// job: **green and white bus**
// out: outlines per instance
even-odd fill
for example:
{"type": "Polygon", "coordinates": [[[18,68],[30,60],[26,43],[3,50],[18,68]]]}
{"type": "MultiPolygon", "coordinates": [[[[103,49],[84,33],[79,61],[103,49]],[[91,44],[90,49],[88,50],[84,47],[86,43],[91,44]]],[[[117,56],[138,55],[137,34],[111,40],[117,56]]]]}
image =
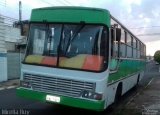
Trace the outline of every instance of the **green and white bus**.
{"type": "Polygon", "coordinates": [[[130,89],[136,85],[142,79],[145,66],[145,44],[143,43],[116,19],[112,16],[108,10],[96,8],[80,7],[48,7],[46,8],[33,9],[31,14],[30,23],[30,27],[28,36],[28,40],[25,57],[22,63],[21,72],[20,87],[17,88],[17,95],[22,97],[49,103],[66,105],[68,106],[98,111],[102,111],[117,100],[130,89]]]}

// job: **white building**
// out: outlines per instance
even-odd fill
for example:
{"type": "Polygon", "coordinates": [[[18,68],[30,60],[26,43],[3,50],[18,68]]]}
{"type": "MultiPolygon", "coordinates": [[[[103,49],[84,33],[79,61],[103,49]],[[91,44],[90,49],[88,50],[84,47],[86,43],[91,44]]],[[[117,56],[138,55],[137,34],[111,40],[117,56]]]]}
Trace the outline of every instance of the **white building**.
{"type": "Polygon", "coordinates": [[[0,16],[0,83],[2,81],[6,81],[7,79],[7,51],[5,47],[5,33],[4,22],[4,18],[1,17],[1,14],[0,16]]]}
{"type": "Polygon", "coordinates": [[[5,47],[7,50],[8,51],[15,51],[15,44],[18,44],[16,43],[20,40],[21,36],[20,33],[20,29],[19,28],[15,28],[10,26],[5,26],[5,47]]]}
{"type": "MultiPolygon", "coordinates": [[[[5,18],[2,18],[4,17],[0,15],[0,82],[5,81],[7,81],[9,76],[8,73],[8,68],[9,68],[14,69],[15,69],[15,67],[13,68],[13,66],[12,64],[12,68],[9,66],[11,66],[10,63],[8,63],[8,57],[7,59],[8,53],[6,52],[11,51],[15,51],[15,45],[19,40],[21,37],[20,33],[20,29],[16,28],[13,27],[5,24],[5,18]],[[8,67],[6,66],[8,65],[8,67]]],[[[10,74],[10,69],[9,72],[10,74]]]]}

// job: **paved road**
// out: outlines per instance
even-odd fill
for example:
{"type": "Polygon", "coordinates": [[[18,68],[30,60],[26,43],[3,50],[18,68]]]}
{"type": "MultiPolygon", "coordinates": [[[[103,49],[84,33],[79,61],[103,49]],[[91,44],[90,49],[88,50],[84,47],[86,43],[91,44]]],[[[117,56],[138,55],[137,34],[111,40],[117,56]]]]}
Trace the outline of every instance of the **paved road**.
{"type": "Polygon", "coordinates": [[[146,70],[144,78],[140,84],[138,88],[133,89],[123,96],[122,98],[123,102],[122,100],[118,105],[114,106],[116,108],[113,108],[113,106],[110,107],[105,111],[101,113],[98,113],[93,111],[89,111],[73,108],[64,106],[47,104],[48,103],[42,103],[35,101],[27,100],[16,96],[15,92],[16,88],[4,90],[0,91],[0,114],[4,113],[3,114],[5,115],[7,111],[5,110],[9,110],[10,113],[16,114],[16,112],[26,115],[28,111],[29,113],[30,111],[29,115],[34,114],[39,115],[37,114],[49,115],[47,114],[58,115],[72,115],[81,114],[86,115],[90,114],[95,115],[99,114],[104,115],[108,114],[111,115],[116,114],[118,110],[124,109],[122,105],[124,105],[140,90],[150,81],[152,77],[158,77],[158,73],[157,75],[158,69],[158,65],[154,65],[156,64],[152,62],[147,64],[146,70]]]}

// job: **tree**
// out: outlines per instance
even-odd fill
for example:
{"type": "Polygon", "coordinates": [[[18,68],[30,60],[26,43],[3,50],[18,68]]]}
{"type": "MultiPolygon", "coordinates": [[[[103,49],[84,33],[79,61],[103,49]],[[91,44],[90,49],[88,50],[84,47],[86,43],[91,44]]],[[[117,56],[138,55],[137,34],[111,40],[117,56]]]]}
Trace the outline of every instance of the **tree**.
{"type": "Polygon", "coordinates": [[[160,50],[159,50],[155,52],[154,56],[154,60],[160,64],[160,50]]]}

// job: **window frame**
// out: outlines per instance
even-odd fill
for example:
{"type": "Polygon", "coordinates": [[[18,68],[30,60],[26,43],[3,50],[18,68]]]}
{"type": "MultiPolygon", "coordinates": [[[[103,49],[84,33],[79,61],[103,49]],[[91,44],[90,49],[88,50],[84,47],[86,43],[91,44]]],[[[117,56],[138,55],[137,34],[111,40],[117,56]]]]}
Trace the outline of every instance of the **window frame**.
{"type": "MultiPolygon", "coordinates": [[[[87,25],[95,25],[102,26],[107,30],[107,34],[105,40],[106,38],[107,43],[106,46],[106,50],[108,51],[106,51],[104,59],[105,59],[105,64],[103,69],[99,71],[91,70],[80,69],[74,68],[63,67],[53,66],[43,65],[28,63],[25,62],[25,58],[24,59],[22,62],[22,64],[34,65],[35,66],[49,67],[56,68],[65,69],[72,70],[85,71],[99,73],[104,71],[108,69],[109,57],[109,27],[106,25],[102,23],[95,23],[97,24],[93,23],[87,23],[83,22],[81,23],[77,23],[63,22],[64,23],[60,22],[35,22],[33,21],[29,23],[29,30],[31,30],[31,25],[34,24],[43,24],[47,25],[52,24],[73,24],[80,25],[85,23],[87,25]]],[[[27,47],[25,52],[25,56],[26,57],[29,50],[27,49],[30,47],[28,47],[30,43],[31,40],[27,40],[27,47]]],[[[28,32],[28,36],[27,39],[29,38],[30,34],[30,32],[28,32]]]]}

